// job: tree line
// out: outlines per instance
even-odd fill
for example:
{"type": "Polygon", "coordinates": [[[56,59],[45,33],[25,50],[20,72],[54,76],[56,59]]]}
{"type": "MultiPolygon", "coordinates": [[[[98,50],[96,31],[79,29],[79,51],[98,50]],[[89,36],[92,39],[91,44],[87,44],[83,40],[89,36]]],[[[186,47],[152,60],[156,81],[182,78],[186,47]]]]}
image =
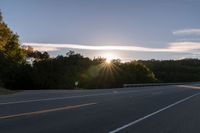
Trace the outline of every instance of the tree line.
{"type": "Polygon", "coordinates": [[[187,59],[177,60],[161,60],[163,61],[157,60],[152,60],[142,61],[143,60],[137,61],[145,65],[150,69],[152,70],[159,82],[193,82],[200,81],[200,60],[198,59],[193,59],[185,58],[187,59]]]}
{"type": "Polygon", "coordinates": [[[72,51],[67,52],[66,55],[60,55],[54,58],[49,56],[50,55],[46,52],[33,51],[35,50],[29,46],[24,46],[20,45],[19,36],[10,29],[5,23],[2,17],[0,13],[0,86],[15,90],[20,89],[65,89],[84,88],[88,89],[103,88],[110,88],[121,87],[125,84],[147,83],[158,82],[177,82],[200,81],[200,70],[199,63],[200,65],[200,60],[196,59],[175,60],[163,61],[154,60],[144,61],[141,60],[137,61],[132,61],[123,63],[119,60],[113,60],[109,63],[106,63],[106,58],[97,58],[91,59],[80,54],[72,51]],[[31,62],[27,61],[32,58],[31,62]]]}

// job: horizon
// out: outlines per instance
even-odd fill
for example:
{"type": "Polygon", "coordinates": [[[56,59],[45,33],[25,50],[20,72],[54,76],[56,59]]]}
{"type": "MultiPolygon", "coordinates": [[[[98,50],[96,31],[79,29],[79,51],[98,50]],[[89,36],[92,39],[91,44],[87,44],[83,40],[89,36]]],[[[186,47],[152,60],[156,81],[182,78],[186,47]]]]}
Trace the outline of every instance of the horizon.
{"type": "Polygon", "coordinates": [[[35,50],[46,51],[53,57],[60,55],[64,55],[67,51],[72,50],[90,58],[99,57],[117,59],[121,59],[122,61],[139,60],[148,60],[152,59],[161,60],[167,60],[171,59],[175,60],[187,58],[199,58],[200,44],[200,27],[199,25],[200,17],[198,17],[200,2],[199,0],[191,0],[161,1],[155,0],[150,2],[145,0],[123,1],[89,1],[91,0],[83,1],[49,1],[45,0],[41,1],[28,1],[22,0],[13,5],[11,0],[2,0],[0,3],[4,20],[13,31],[19,34],[21,43],[23,45],[31,45],[35,50]]]}

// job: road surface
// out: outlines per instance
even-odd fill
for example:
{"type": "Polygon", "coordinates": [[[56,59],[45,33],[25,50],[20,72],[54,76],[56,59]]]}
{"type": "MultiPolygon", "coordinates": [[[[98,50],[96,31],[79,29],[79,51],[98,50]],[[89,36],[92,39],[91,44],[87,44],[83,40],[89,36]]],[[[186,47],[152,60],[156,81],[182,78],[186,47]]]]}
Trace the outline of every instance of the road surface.
{"type": "Polygon", "coordinates": [[[196,84],[189,85],[154,86],[146,87],[97,90],[50,90],[26,91],[7,96],[0,96],[0,133],[200,133],[200,85],[196,84]]]}

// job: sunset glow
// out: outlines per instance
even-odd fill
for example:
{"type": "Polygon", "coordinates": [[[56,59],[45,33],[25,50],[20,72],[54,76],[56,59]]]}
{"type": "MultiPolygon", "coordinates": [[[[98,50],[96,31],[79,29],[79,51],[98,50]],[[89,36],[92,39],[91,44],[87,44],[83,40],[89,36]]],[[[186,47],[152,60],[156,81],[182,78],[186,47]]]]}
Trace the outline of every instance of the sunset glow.
{"type": "Polygon", "coordinates": [[[111,53],[108,53],[103,56],[106,58],[106,63],[109,64],[110,64],[113,59],[117,59],[117,56],[115,54],[111,53]]]}

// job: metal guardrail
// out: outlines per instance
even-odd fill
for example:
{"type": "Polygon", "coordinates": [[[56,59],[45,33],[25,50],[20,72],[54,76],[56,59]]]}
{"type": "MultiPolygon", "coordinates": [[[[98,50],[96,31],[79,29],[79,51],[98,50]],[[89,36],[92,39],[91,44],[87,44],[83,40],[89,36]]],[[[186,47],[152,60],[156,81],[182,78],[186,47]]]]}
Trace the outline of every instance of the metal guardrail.
{"type": "Polygon", "coordinates": [[[161,86],[174,85],[179,85],[188,84],[192,84],[196,83],[194,84],[200,83],[200,82],[184,82],[180,83],[153,83],[139,84],[123,84],[123,87],[138,87],[151,86],[161,86]]]}

